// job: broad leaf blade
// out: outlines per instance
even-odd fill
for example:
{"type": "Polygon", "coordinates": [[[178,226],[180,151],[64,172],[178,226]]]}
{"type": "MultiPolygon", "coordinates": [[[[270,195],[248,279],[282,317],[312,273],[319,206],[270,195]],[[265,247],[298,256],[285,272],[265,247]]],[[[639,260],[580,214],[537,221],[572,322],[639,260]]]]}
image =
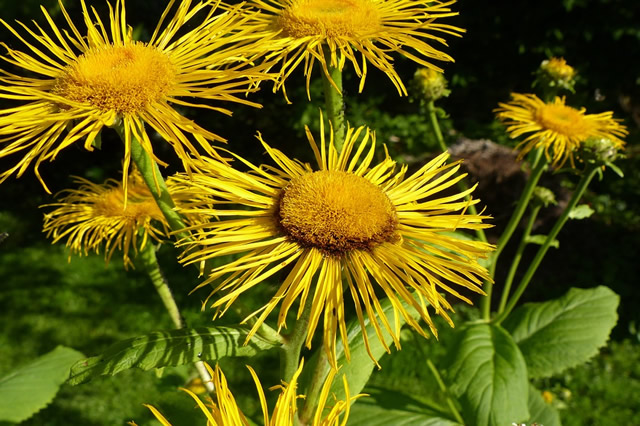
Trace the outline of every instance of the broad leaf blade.
{"type": "Polygon", "coordinates": [[[144,370],[161,367],[181,365],[201,361],[214,361],[224,357],[231,356],[235,357],[252,356],[260,351],[270,349],[276,345],[259,336],[254,336],[248,344],[244,345],[248,330],[242,327],[202,327],[204,328],[184,329],[151,333],[147,335],[121,341],[113,345],[101,355],[77,362],[72,368],[68,383],[75,385],[85,382],[98,375],[113,375],[124,370],[135,367],[144,370]]]}
{"type": "MultiPolygon", "coordinates": [[[[347,324],[347,337],[352,361],[347,361],[344,352],[344,347],[341,340],[336,345],[337,363],[341,367],[332,384],[331,393],[339,400],[345,398],[345,391],[343,386],[342,377],[346,375],[351,396],[357,394],[363,389],[370,377],[375,366],[368,353],[365,346],[359,322],[355,318],[347,324]]],[[[326,378],[330,368],[328,363],[324,357],[320,357],[317,350],[310,362],[305,368],[300,383],[306,395],[312,376],[312,372],[319,371],[318,375],[312,379],[323,382],[326,378]],[[318,369],[317,365],[320,359],[324,364],[318,369]]],[[[378,338],[373,327],[370,323],[369,318],[365,316],[364,320],[372,355],[378,360],[385,354],[386,350],[378,338]]],[[[382,310],[392,324],[394,324],[394,311],[391,303],[388,298],[381,301],[382,310]]],[[[393,346],[391,335],[382,326],[385,342],[389,347],[393,346]]],[[[403,300],[403,305],[414,318],[418,318],[418,313],[403,300]]],[[[397,319],[400,326],[406,322],[399,314],[397,319]]]]}
{"type": "MultiPolygon", "coordinates": [[[[337,343],[336,348],[338,365],[341,367],[330,391],[340,400],[346,396],[341,378],[345,374],[348,381],[350,394],[355,395],[363,389],[372,373],[375,365],[368,353],[365,346],[360,325],[355,318],[347,325],[347,333],[351,357],[350,362],[346,359],[342,342],[337,343]]],[[[371,353],[377,361],[387,352],[377,335],[367,316],[365,323],[371,353]]],[[[390,324],[394,324],[395,313],[391,303],[387,297],[381,303],[384,314],[389,320],[390,324]]],[[[382,333],[386,344],[391,348],[393,344],[391,335],[382,327],[382,333]]],[[[403,300],[402,304],[413,317],[417,319],[420,315],[403,300]]],[[[397,322],[400,326],[404,325],[405,321],[401,314],[397,314],[397,322]]]]}
{"type": "Polygon", "coordinates": [[[604,346],[612,329],[617,321],[617,308],[620,298],[609,288],[602,286],[590,289],[570,289],[568,293],[556,300],[540,303],[529,303],[515,310],[504,322],[504,327],[510,331],[526,360],[530,378],[546,377],[563,371],[568,368],[581,364],[597,354],[599,348],[604,346]]]}
{"type": "Polygon", "coordinates": [[[460,424],[447,418],[447,414],[439,411],[407,395],[395,391],[367,388],[366,392],[369,396],[359,398],[351,408],[348,424],[350,426],[385,426],[389,425],[400,426],[456,426],[460,424]]]}
{"type": "Polygon", "coordinates": [[[528,393],[527,367],[523,357],[510,335],[502,327],[485,324],[477,324],[468,327],[461,334],[460,340],[454,352],[454,358],[449,372],[453,382],[451,389],[461,403],[463,417],[468,424],[501,426],[523,421],[530,417],[527,405],[528,393]]]}
{"type": "Polygon", "coordinates": [[[529,423],[547,426],[561,426],[560,416],[557,410],[543,399],[540,391],[530,384],[529,391],[529,402],[528,400],[530,414],[529,423]]]}
{"type": "Polygon", "coordinates": [[[0,379],[0,421],[20,422],[25,420],[49,404],[57,393],[61,384],[67,379],[71,365],[85,356],[81,353],[66,347],[58,346],[56,349],[13,371],[0,379]]]}

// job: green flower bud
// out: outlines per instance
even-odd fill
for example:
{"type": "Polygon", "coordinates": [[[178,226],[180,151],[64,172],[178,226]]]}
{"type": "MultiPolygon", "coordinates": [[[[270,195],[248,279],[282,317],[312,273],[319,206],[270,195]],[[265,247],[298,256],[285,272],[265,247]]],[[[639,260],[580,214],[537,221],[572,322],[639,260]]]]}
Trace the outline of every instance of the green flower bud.
{"type": "Polygon", "coordinates": [[[427,101],[435,101],[450,94],[450,90],[447,89],[447,81],[442,73],[433,70],[428,68],[420,68],[415,73],[411,85],[413,89],[412,91],[412,95],[415,99],[427,101]]]}
{"type": "Polygon", "coordinates": [[[536,73],[536,81],[534,82],[534,86],[540,84],[544,88],[564,89],[574,93],[575,78],[577,73],[575,69],[566,63],[565,59],[552,57],[552,58],[543,61],[536,73]]]}

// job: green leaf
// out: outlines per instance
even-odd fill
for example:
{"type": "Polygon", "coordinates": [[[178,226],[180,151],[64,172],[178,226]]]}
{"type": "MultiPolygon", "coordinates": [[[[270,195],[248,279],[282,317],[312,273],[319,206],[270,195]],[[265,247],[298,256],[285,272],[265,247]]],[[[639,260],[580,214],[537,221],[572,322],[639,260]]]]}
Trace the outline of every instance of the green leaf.
{"type": "Polygon", "coordinates": [[[452,381],[451,392],[458,397],[462,407],[462,416],[469,425],[491,425],[502,426],[525,420],[529,417],[528,404],[528,390],[527,367],[524,359],[517,346],[509,334],[499,326],[484,324],[476,324],[468,327],[461,332],[458,342],[453,352],[453,359],[449,371],[452,381]]]}
{"type": "Polygon", "coordinates": [[[50,403],[57,393],[62,383],[67,379],[71,365],[85,355],[68,347],[59,346],[52,351],[40,357],[0,378],[0,421],[21,422],[27,419],[50,403]]]}
{"type": "Polygon", "coordinates": [[[79,361],[72,368],[68,383],[75,385],[85,382],[98,375],[114,375],[119,372],[133,367],[145,370],[167,366],[174,366],[201,361],[214,361],[224,357],[231,357],[253,356],[259,352],[273,347],[277,345],[255,334],[248,344],[243,345],[249,330],[243,327],[201,327],[203,328],[186,329],[158,332],[118,342],[110,347],[101,355],[79,361]]]}
{"type": "Polygon", "coordinates": [[[375,388],[367,388],[366,392],[370,395],[360,398],[352,405],[348,423],[349,426],[385,426],[389,425],[400,426],[456,426],[460,424],[448,418],[448,413],[440,411],[409,396],[395,391],[375,388]]]}
{"type": "MultiPolygon", "coordinates": [[[[375,364],[370,357],[365,347],[359,321],[355,318],[347,324],[347,336],[351,357],[351,362],[346,360],[343,343],[340,339],[336,345],[337,361],[340,369],[333,382],[331,392],[339,400],[345,398],[345,392],[342,377],[346,375],[351,395],[358,394],[365,386],[374,368],[375,364]]],[[[318,370],[317,363],[322,360],[323,364],[318,375],[312,380],[319,380],[324,383],[330,368],[326,358],[319,356],[320,352],[316,351],[309,364],[305,367],[300,381],[301,389],[304,389],[304,394],[308,393],[312,378],[312,372],[318,370]]],[[[365,326],[372,355],[378,360],[385,354],[386,350],[378,338],[373,327],[370,323],[369,318],[365,316],[365,326]]],[[[387,297],[381,303],[382,310],[393,325],[393,306],[387,297]]],[[[382,327],[382,333],[387,345],[392,345],[391,335],[382,327]]],[[[419,314],[404,301],[403,305],[414,318],[418,318],[419,314]]],[[[402,326],[406,320],[399,314],[398,323],[402,326]]]]}
{"type": "Polygon", "coordinates": [[[578,220],[587,218],[591,216],[594,212],[594,210],[589,206],[585,204],[580,204],[582,205],[575,206],[569,213],[568,217],[571,219],[578,219],[578,220]]]}
{"type": "MultiPolygon", "coordinates": [[[[350,394],[355,395],[363,389],[370,377],[375,365],[368,353],[365,346],[360,325],[356,318],[347,324],[347,334],[351,358],[350,362],[345,358],[344,347],[341,341],[336,345],[337,363],[341,367],[333,383],[331,390],[338,400],[344,399],[345,393],[342,378],[345,374],[348,381],[350,394]]],[[[378,361],[386,352],[367,316],[364,321],[371,351],[374,358],[378,361]]],[[[391,303],[387,297],[381,303],[383,313],[389,320],[390,324],[394,324],[394,311],[391,303]]],[[[382,326],[382,332],[385,342],[389,347],[393,346],[391,335],[382,326]]],[[[420,315],[403,300],[403,305],[416,320],[420,315]]],[[[397,323],[401,326],[405,323],[404,318],[398,313],[397,323]]]]}
{"type": "Polygon", "coordinates": [[[551,426],[561,426],[560,416],[557,410],[543,399],[541,391],[530,384],[529,391],[529,399],[528,404],[530,413],[530,417],[528,421],[530,424],[537,423],[538,425],[551,426]]]}
{"type": "Polygon", "coordinates": [[[601,286],[590,289],[570,289],[568,293],[556,300],[540,303],[528,303],[517,309],[504,321],[503,326],[510,331],[526,360],[530,378],[547,377],[584,362],[597,354],[599,348],[604,346],[612,329],[617,321],[617,308],[620,298],[609,288],[601,286]]]}
{"type": "MultiPolygon", "coordinates": [[[[547,235],[530,235],[530,236],[526,238],[526,242],[532,244],[543,245],[547,238],[547,235]]],[[[559,240],[555,239],[551,241],[550,246],[555,248],[559,248],[559,240]]]]}

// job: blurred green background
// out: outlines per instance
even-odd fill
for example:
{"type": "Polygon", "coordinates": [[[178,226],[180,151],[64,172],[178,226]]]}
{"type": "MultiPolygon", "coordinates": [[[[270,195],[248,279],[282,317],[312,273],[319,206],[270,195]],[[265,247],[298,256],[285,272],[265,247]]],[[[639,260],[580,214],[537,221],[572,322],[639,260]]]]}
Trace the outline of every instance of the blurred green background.
{"type": "MultiPolygon", "coordinates": [[[[572,106],[585,106],[590,114],[610,110],[629,128],[627,158],[618,162],[626,177],[620,180],[609,171],[602,182],[594,182],[587,200],[596,212],[590,219],[570,222],[562,232],[560,248],[549,253],[525,298],[532,301],[548,300],[564,293],[570,287],[608,286],[621,295],[620,319],[609,345],[598,358],[581,367],[537,385],[552,392],[566,425],[639,425],[640,389],[640,293],[636,289],[640,266],[637,260],[640,243],[640,62],[640,2],[633,0],[542,0],[530,3],[496,0],[488,2],[461,0],[453,7],[461,13],[449,22],[468,30],[462,39],[451,39],[447,50],[457,62],[443,65],[453,93],[438,103],[449,115],[442,123],[450,144],[461,138],[488,139],[510,145],[502,127],[494,122],[492,110],[513,91],[530,93],[534,70],[549,56],[562,56],[580,72],[575,94],[567,97],[572,106]]],[[[116,255],[107,269],[101,256],[74,257],[69,265],[64,247],[50,245],[41,232],[42,210],[37,207],[52,201],[29,170],[20,180],[12,178],[0,185],[0,231],[11,234],[0,246],[0,376],[61,344],[73,347],[91,357],[118,340],[172,326],[154,290],[142,272],[124,270],[116,255]]],[[[175,389],[191,377],[187,368],[167,368],[162,376],[133,370],[76,387],[64,386],[53,404],[24,423],[28,425],[114,425],[135,419],[141,426],[152,420],[142,403],[152,403],[186,425],[190,415],[202,422],[189,398],[175,389]]],[[[254,136],[259,129],[268,143],[302,160],[312,160],[303,132],[304,123],[316,128],[322,97],[319,83],[312,86],[312,102],[307,101],[299,71],[286,84],[292,104],[287,106],[280,94],[273,94],[268,84],[251,99],[264,104],[263,110],[231,105],[233,118],[205,111],[182,111],[201,125],[229,139],[229,148],[258,163],[266,159],[254,136]]],[[[416,163],[438,149],[419,103],[398,96],[389,80],[371,66],[363,93],[357,94],[357,80],[348,67],[345,76],[347,117],[353,125],[369,124],[395,157],[416,163]]],[[[43,176],[53,193],[71,186],[70,174],[98,181],[119,176],[123,148],[114,133],[104,132],[102,150],[90,153],[78,146],[69,148],[54,161],[41,166],[43,176]]],[[[179,304],[191,325],[210,325],[211,313],[200,313],[201,293],[186,296],[198,281],[194,270],[187,273],[175,262],[175,252],[165,245],[159,253],[179,304]]],[[[43,22],[40,3],[61,23],[57,1],[0,1],[1,19],[43,22]]],[[[162,12],[165,2],[127,1],[127,19],[144,41],[162,12]]],[[[255,389],[241,359],[221,362],[233,389],[250,416],[258,409],[250,403],[255,389]]],[[[495,217],[496,228],[489,235],[497,236],[517,188],[488,188],[505,194],[486,210],[495,217]]],[[[261,378],[266,387],[277,383],[275,354],[266,354],[255,363],[272,371],[261,378]]],[[[397,58],[397,70],[407,83],[416,69],[413,62],[397,58]]],[[[20,48],[20,42],[2,27],[0,40],[13,48],[20,48]]],[[[177,166],[173,151],[158,143],[158,156],[177,166]]],[[[407,371],[417,389],[429,383],[420,371],[407,371]]],[[[79,2],[65,2],[73,17],[80,16],[79,2]]],[[[557,178],[548,184],[563,189],[571,180],[557,178]]],[[[272,282],[254,296],[255,300],[270,294],[272,282]]],[[[6,170],[14,159],[0,159],[0,170],[6,170]]],[[[105,2],[88,2],[104,13],[105,2]]],[[[538,225],[541,233],[551,224],[548,219],[538,225]]],[[[397,360],[412,357],[410,348],[405,355],[396,354],[397,360]]],[[[2,107],[13,106],[0,100],[2,107]]]]}

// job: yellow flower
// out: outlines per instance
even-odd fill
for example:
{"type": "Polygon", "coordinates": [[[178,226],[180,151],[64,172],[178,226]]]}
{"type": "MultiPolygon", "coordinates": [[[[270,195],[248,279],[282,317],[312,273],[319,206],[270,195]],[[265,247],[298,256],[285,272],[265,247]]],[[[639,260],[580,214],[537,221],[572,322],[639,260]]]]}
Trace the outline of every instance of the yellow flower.
{"type": "MultiPolygon", "coordinates": [[[[214,387],[216,391],[216,402],[209,398],[208,404],[203,403],[196,394],[185,388],[180,388],[194,399],[207,419],[207,426],[248,426],[249,424],[237,405],[221,369],[216,365],[215,372],[210,366],[205,364],[213,379],[214,387]]],[[[247,366],[256,384],[263,414],[265,426],[293,426],[297,410],[297,399],[301,397],[297,392],[297,380],[302,371],[303,361],[289,383],[274,387],[282,389],[270,417],[269,414],[264,391],[257,375],[251,367],[247,366]]],[[[348,384],[344,375],[343,380],[345,392],[345,401],[336,401],[332,407],[326,407],[329,393],[336,371],[331,371],[323,385],[314,417],[311,426],[334,426],[346,424],[352,399],[349,395],[348,384]],[[344,412],[344,416],[341,421],[340,417],[344,412]],[[329,411],[325,414],[325,406],[329,411]]],[[[145,404],[159,421],[165,426],[171,426],[170,422],[153,406],[145,404]]]]}
{"type": "MultiPolygon", "coordinates": [[[[307,128],[307,135],[319,167],[315,172],[310,165],[292,160],[260,139],[264,147],[278,167],[264,166],[259,168],[240,158],[252,171],[245,174],[215,160],[203,160],[192,177],[176,176],[199,197],[209,194],[223,206],[232,202],[241,208],[213,209],[195,204],[183,212],[217,216],[219,220],[193,227],[195,241],[189,243],[181,262],[192,263],[219,256],[243,253],[239,258],[211,270],[209,276],[199,287],[213,285],[212,294],[225,293],[211,304],[223,314],[241,294],[283,270],[289,271],[271,300],[252,315],[258,316],[249,338],[277,305],[281,305],[277,327],[285,326],[288,311],[299,298],[298,319],[309,298],[313,299],[305,344],[309,347],[322,316],[325,349],[332,365],[336,367],[336,339],[339,332],[349,358],[343,294],[345,286],[354,302],[357,317],[363,330],[366,313],[385,349],[383,328],[389,332],[399,348],[399,317],[423,335],[428,336],[410,314],[406,305],[416,309],[435,335],[436,331],[424,299],[453,326],[446,311],[452,309],[440,290],[470,302],[453,287],[460,286],[481,294],[481,281],[489,279],[486,270],[476,262],[491,249],[488,244],[457,238],[451,232],[460,229],[479,229],[489,227],[481,222],[486,216],[465,214],[466,207],[479,201],[464,202],[464,196],[473,192],[439,194],[453,187],[463,176],[455,176],[459,163],[446,165],[447,153],[439,156],[408,177],[406,165],[397,170],[395,162],[386,155],[382,162],[374,166],[375,136],[367,128],[348,129],[343,150],[337,154],[332,139],[326,144],[323,129],[319,146],[307,128]],[[381,293],[392,301],[395,319],[390,320],[382,313],[378,297],[381,293]]],[[[363,332],[364,343],[370,354],[369,340],[363,332]]]]}
{"type": "Polygon", "coordinates": [[[39,173],[39,166],[43,161],[55,159],[62,150],[80,140],[90,152],[103,126],[122,126],[125,143],[123,179],[125,187],[131,158],[131,139],[135,136],[157,164],[167,165],[154,155],[152,143],[145,127],[150,127],[171,145],[188,170],[189,155],[198,156],[198,145],[211,157],[217,154],[208,142],[223,139],[197,125],[174,109],[171,105],[203,107],[229,113],[226,109],[198,103],[197,98],[253,104],[235,94],[245,94],[257,80],[266,76],[257,68],[246,68],[245,62],[238,62],[246,48],[236,42],[247,40],[249,31],[234,8],[216,15],[212,0],[201,2],[192,7],[190,0],[180,2],[171,18],[167,19],[176,1],[170,1],[150,40],[144,43],[132,39],[132,28],[126,24],[124,0],[118,0],[114,8],[109,5],[109,21],[104,25],[95,10],[89,11],[83,0],[81,4],[87,36],[81,34],[62,4],[61,8],[70,30],[59,29],[43,8],[49,32],[37,25],[35,31],[20,22],[19,26],[30,35],[29,40],[4,21],[0,20],[26,47],[25,51],[15,50],[0,42],[7,52],[3,59],[21,71],[21,75],[2,70],[0,74],[0,98],[20,102],[15,107],[0,110],[0,158],[15,155],[21,157],[14,166],[0,174],[0,183],[13,174],[21,176],[33,161],[35,173],[45,189],[49,191],[39,173]],[[202,17],[201,23],[192,23],[194,16],[202,17]]]}
{"type": "Polygon", "coordinates": [[[605,112],[597,114],[585,114],[585,108],[579,110],[565,105],[565,98],[556,97],[552,102],[546,103],[533,94],[512,93],[512,101],[508,103],[500,103],[496,110],[498,118],[506,124],[508,132],[512,138],[517,138],[522,135],[529,134],[517,147],[520,151],[518,158],[522,159],[527,153],[536,148],[543,147],[546,156],[553,166],[562,167],[568,158],[574,168],[574,152],[587,138],[607,138],[618,148],[623,148],[624,142],[620,139],[628,133],[625,126],[621,125],[618,120],[612,118],[613,112],[605,112]]]}
{"type": "Polygon", "coordinates": [[[257,31],[272,39],[262,43],[269,52],[267,59],[281,61],[280,78],[274,90],[284,88],[285,81],[297,66],[304,61],[304,73],[307,78],[307,91],[309,95],[309,82],[314,64],[319,61],[325,75],[330,79],[328,65],[342,69],[347,61],[351,63],[360,79],[360,92],[364,86],[368,63],[384,72],[391,80],[400,94],[407,94],[405,87],[394,67],[391,52],[395,52],[423,66],[441,71],[432,61],[454,61],[451,57],[433,45],[447,45],[443,35],[459,36],[464,30],[451,25],[440,23],[442,19],[457,15],[448,7],[456,1],[425,0],[421,1],[405,0],[252,0],[247,3],[261,13],[250,18],[257,31]],[[325,49],[330,50],[330,56],[325,58],[325,49]]]}
{"type": "MultiPolygon", "coordinates": [[[[129,185],[127,201],[125,206],[125,195],[122,182],[110,179],[101,184],[96,184],[77,176],[73,180],[81,186],[76,189],[66,189],[57,196],[62,196],[59,202],[41,206],[46,208],[55,207],[53,211],[45,214],[43,231],[56,243],[65,239],[70,252],[80,255],[86,255],[91,251],[98,253],[103,245],[107,264],[116,249],[122,250],[125,267],[133,266],[129,253],[132,249],[136,253],[139,248],[144,248],[150,238],[159,241],[169,237],[169,227],[166,220],[137,170],[129,178],[129,185]]],[[[170,177],[166,183],[176,203],[188,202],[192,194],[184,194],[174,188],[174,182],[170,177]]],[[[187,216],[187,222],[193,221],[194,216],[187,216]]]]}
{"type": "Polygon", "coordinates": [[[577,73],[575,69],[566,63],[566,60],[563,58],[559,58],[554,57],[543,61],[540,66],[541,70],[548,74],[551,79],[556,80],[560,80],[567,81],[573,79],[577,73]]]}

